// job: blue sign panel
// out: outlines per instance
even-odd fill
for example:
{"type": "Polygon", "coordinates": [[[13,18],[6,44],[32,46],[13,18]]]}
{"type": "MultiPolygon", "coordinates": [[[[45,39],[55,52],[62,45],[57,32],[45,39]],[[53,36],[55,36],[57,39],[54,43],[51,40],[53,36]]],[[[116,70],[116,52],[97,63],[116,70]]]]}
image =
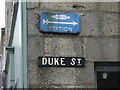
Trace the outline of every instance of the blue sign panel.
{"type": "Polygon", "coordinates": [[[80,15],[76,14],[61,13],[41,13],[40,16],[40,30],[43,32],[48,32],[63,33],[79,33],[80,31],[80,15]]]}

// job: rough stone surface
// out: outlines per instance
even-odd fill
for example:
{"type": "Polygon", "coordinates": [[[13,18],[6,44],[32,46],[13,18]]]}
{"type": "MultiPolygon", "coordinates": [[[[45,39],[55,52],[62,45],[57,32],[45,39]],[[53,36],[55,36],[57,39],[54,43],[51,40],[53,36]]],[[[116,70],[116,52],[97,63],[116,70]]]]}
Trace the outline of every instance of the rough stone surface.
{"type": "Polygon", "coordinates": [[[38,79],[38,69],[37,60],[36,59],[32,60],[33,59],[28,59],[28,77],[29,77],[28,81],[29,85],[36,84],[38,84],[39,80],[38,79]]]}
{"type": "Polygon", "coordinates": [[[76,68],[76,82],[79,86],[79,84],[83,84],[84,85],[82,86],[87,88],[87,85],[91,88],[94,88],[95,84],[93,83],[95,83],[94,70],[94,63],[88,60],[86,60],[86,67],[84,68],[76,68]],[[85,84],[86,82],[87,84],[85,84]]]}
{"type": "Polygon", "coordinates": [[[50,2],[41,2],[40,4],[40,8],[42,8],[52,10],[68,12],[68,11],[72,12],[70,11],[74,12],[85,11],[91,11],[89,12],[93,11],[91,12],[96,11],[99,12],[97,11],[106,12],[119,12],[118,3],[116,2],[91,2],[93,3],[87,2],[52,2],[54,3],[50,2]]]}
{"type": "Polygon", "coordinates": [[[120,12],[119,9],[118,2],[102,2],[98,3],[98,6],[100,11],[109,12],[120,12]]]}
{"type": "Polygon", "coordinates": [[[99,22],[98,27],[99,33],[102,35],[109,36],[113,36],[118,35],[118,20],[119,22],[118,14],[116,13],[105,13],[103,14],[99,14],[98,17],[98,24],[99,22]]]}
{"type": "Polygon", "coordinates": [[[43,43],[43,38],[38,36],[32,36],[32,35],[28,37],[29,41],[28,39],[28,47],[27,45],[28,51],[28,59],[32,59],[37,60],[37,59],[39,56],[43,56],[44,50],[43,46],[44,48],[43,43]]]}
{"type": "Polygon", "coordinates": [[[27,29],[28,33],[29,34],[36,35],[40,35],[39,30],[39,14],[33,10],[28,10],[27,13],[27,18],[28,16],[27,21],[27,25],[28,31],[27,29]]]}
{"type": "Polygon", "coordinates": [[[105,37],[107,38],[104,37],[102,38],[84,38],[84,42],[85,48],[84,49],[86,53],[86,56],[88,60],[97,61],[118,61],[118,39],[116,38],[111,38],[105,37]]]}
{"type": "Polygon", "coordinates": [[[54,3],[50,2],[41,2],[40,4],[40,8],[42,8],[52,10],[56,10],[57,12],[57,10],[66,12],[71,11],[75,12],[82,11],[96,11],[97,5],[97,3],[95,2],[91,3],[87,2],[86,3],[82,2],[52,2],[54,3]]]}
{"type": "Polygon", "coordinates": [[[27,9],[33,9],[39,7],[39,2],[27,2],[27,9]]]}
{"type": "Polygon", "coordinates": [[[75,84],[76,80],[76,70],[73,68],[66,68],[68,67],[64,68],[63,67],[59,68],[55,67],[57,68],[50,67],[46,67],[46,68],[41,67],[40,69],[39,67],[39,77],[40,79],[39,78],[40,82],[39,80],[40,85],[42,83],[44,82],[40,80],[44,80],[43,79],[45,80],[43,81],[47,81],[43,83],[47,84],[75,84]],[[69,83],[68,81],[69,79],[69,83]]]}
{"type": "Polygon", "coordinates": [[[45,38],[44,44],[45,46],[45,56],[82,56],[82,39],[80,38],[75,37],[77,38],[73,37],[74,38],[67,37],[49,37],[45,38]]]}
{"type": "Polygon", "coordinates": [[[81,23],[80,27],[81,26],[80,30],[81,28],[80,36],[95,36],[99,35],[98,26],[98,13],[94,12],[95,13],[85,13],[85,16],[81,16],[81,22],[80,25],[81,23]]]}
{"type": "Polygon", "coordinates": [[[85,16],[81,16],[81,31],[79,35],[82,36],[106,36],[104,35],[108,36],[111,36],[118,35],[118,23],[119,19],[118,18],[118,14],[116,13],[107,13],[99,12],[95,12],[93,13],[86,13],[85,16]]]}

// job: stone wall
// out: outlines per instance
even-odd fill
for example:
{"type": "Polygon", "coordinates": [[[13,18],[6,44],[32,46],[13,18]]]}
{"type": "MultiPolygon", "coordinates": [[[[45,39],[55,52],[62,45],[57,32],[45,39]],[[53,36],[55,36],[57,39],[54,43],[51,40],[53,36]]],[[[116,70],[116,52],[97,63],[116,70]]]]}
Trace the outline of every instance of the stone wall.
{"type": "Polygon", "coordinates": [[[46,87],[53,88],[57,87],[72,88],[76,87],[79,88],[94,88],[96,84],[94,69],[94,62],[97,61],[118,61],[118,33],[119,25],[118,27],[119,21],[119,12],[118,3],[116,2],[90,2],[92,3],[86,2],[35,2],[28,2],[27,5],[27,21],[28,43],[27,42],[28,49],[28,81],[29,87],[46,87]],[[78,35],[66,34],[43,33],[39,31],[39,14],[43,12],[51,12],[66,13],[70,13],[83,14],[81,17],[81,30],[79,34],[78,35]],[[64,56],[85,57],[86,59],[86,65],[84,68],[76,67],[38,67],[37,62],[38,55],[39,56],[64,56]]]}

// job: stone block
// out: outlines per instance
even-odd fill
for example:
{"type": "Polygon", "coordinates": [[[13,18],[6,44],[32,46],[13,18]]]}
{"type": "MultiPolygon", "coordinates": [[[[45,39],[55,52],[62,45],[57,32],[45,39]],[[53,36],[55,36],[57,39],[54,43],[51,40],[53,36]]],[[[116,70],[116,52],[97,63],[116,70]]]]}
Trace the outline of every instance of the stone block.
{"type": "Polygon", "coordinates": [[[81,31],[79,35],[82,36],[114,36],[116,35],[117,37],[118,33],[118,26],[119,28],[118,22],[119,20],[118,13],[104,13],[100,12],[88,13],[89,12],[85,13],[84,12],[85,16],[81,16],[81,31]]]}
{"type": "Polygon", "coordinates": [[[39,13],[35,10],[27,10],[27,29],[28,33],[27,31],[28,35],[30,34],[35,35],[41,35],[41,34],[39,30],[39,13]]]}
{"type": "Polygon", "coordinates": [[[66,67],[67,68],[61,67],[40,67],[39,70],[39,75],[38,80],[39,78],[39,84],[43,84],[42,83],[51,85],[54,84],[75,84],[76,82],[76,72],[75,68],[72,68],[68,67],[70,68],[66,67]]]}
{"type": "Polygon", "coordinates": [[[99,35],[98,28],[98,13],[94,12],[95,13],[83,13],[86,15],[82,16],[81,15],[81,19],[80,28],[81,30],[79,35],[82,36],[95,36],[99,35]]]}
{"type": "Polygon", "coordinates": [[[101,38],[96,38],[93,37],[89,38],[84,38],[84,42],[85,48],[84,49],[86,56],[88,60],[97,61],[118,61],[118,39],[116,38],[105,37],[101,38]]]}
{"type": "Polygon", "coordinates": [[[107,12],[120,12],[119,9],[119,2],[99,2],[98,7],[100,11],[107,12]]]}
{"type": "Polygon", "coordinates": [[[46,37],[44,42],[45,48],[45,56],[82,56],[83,55],[82,50],[82,39],[78,37],[74,38],[76,37],[46,37]]]}
{"type": "Polygon", "coordinates": [[[27,2],[27,9],[33,9],[39,7],[39,2],[35,1],[37,2],[27,2]]]}
{"type": "Polygon", "coordinates": [[[118,25],[119,20],[118,13],[105,13],[98,18],[101,18],[102,19],[100,23],[99,21],[99,27],[98,25],[99,29],[99,33],[100,33],[107,36],[118,36],[119,23],[118,25]]]}
{"type": "Polygon", "coordinates": [[[36,72],[37,72],[38,68],[38,60],[36,59],[28,59],[28,71],[31,71],[29,70],[36,72]]]}
{"type": "Polygon", "coordinates": [[[37,60],[33,59],[35,60],[29,59],[28,62],[28,76],[29,80],[28,78],[29,82],[29,85],[33,85],[38,84],[38,80],[39,82],[38,77],[38,71],[37,60]]]}
{"type": "Polygon", "coordinates": [[[89,3],[91,2],[41,2],[40,8],[47,9],[52,11],[52,10],[56,11],[60,11],[69,12],[67,11],[72,12],[85,11],[96,11],[97,7],[97,3],[95,2],[89,3]]]}
{"type": "Polygon", "coordinates": [[[102,12],[119,12],[119,5],[118,4],[120,3],[116,2],[41,2],[41,3],[40,7],[44,9],[54,10],[58,11],[56,10],[68,12],[69,11],[70,13],[70,11],[74,12],[83,11],[90,11],[99,12],[97,11],[102,12]]]}
{"type": "Polygon", "coordinates": [[[43,37],[35,36],[30,35],[29,37],[28,35],[28,44],[27,42],[28,47],[26,48],[28,48],[27,53],[28,51],[28,59],[32,59],[37,60],[39,56],[43,56],[44,51],[43,42],[43,37]]]}
{"type": "Polygon", "coordinates": [[[88,84],[89,88],[90,87],[94,86],[95,81],[94,78],[95,80],[94,75],[94,63],[88,60],[86,60],[86,64],[85,67],[80,68],[76,68],[76,81],[77,79],[76,84],[80,85],[78,84],[83,84],[84,88],[86,85],[84,84],[88,84]]]}

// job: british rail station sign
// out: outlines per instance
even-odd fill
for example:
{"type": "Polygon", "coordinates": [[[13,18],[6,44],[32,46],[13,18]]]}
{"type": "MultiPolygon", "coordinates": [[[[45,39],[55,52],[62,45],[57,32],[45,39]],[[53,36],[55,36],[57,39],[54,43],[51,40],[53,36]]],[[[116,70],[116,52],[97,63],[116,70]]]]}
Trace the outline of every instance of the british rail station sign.
{"type": "Polygon", "coordinates": [[[49,13],[43,12],[45,13],[41,13],[40,16],[40,31],[44,32],[48,32],[63,33],[79,33],[80,31],[80,15],[78,14],[62,13],[49,13]]]}
{"type": "Polygon", "coordinates": [[[85,58],[81,57],[38,57],[38,66],[41,67],[85,67],[85,58]]]}

